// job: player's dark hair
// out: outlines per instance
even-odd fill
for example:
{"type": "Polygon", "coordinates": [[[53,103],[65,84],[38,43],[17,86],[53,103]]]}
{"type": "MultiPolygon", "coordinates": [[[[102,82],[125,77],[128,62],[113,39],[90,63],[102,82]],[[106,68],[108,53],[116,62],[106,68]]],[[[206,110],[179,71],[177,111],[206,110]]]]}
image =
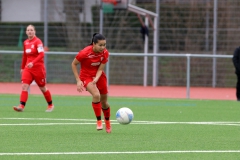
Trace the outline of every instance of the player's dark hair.
{"type": "Polygon", "coordinates": [[[90,45],[93,45],[93,43],[98,43],[99,40],[106,40],[106,39],[103,35],[98,33],[94,33],[92,37],[92,41],[91,41],[90,45]]]}

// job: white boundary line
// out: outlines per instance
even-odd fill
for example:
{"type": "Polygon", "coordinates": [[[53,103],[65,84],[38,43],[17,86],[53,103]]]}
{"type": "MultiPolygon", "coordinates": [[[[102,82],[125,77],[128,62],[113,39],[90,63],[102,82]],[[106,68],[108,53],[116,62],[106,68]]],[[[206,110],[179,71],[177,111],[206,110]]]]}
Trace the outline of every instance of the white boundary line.
{"type": "Polygon", "coordinates": [[[94,122],[97,120],[89,119],[66,119],[52,118],[0,118],[0,119],[13,120],[47,120],[62,121],[94,121],[94,122]]]}
{"type": "MultiPolygon", "coordinates": [[[[49,118],[0,118],[0,120],[29,120],[46,121],[79,121],[84,123],[19,123],[3,124],[5,123],[0,124],[0,126],[11,126],[16,125],[14,126],[35,125],[90,125],[95,124],[96,119],[67,119],[49,118]],[[94,122],[94,123],[89,123],[89,121],[92,122],[94,122]]],[[[133,124],[187,124],[204,125],[217,125],[234,126],[240,126],[240,122],[172,122],[154,121],[134,121],[130,123],[133,124]]],[[[115,120],[111,120],[112,122],[112,124],[120,124],[115,120]]]]}
{"type": "MultiPolygon", "coordinates": [[[[19,123],[17,124],[0,124],[0,126],[42,126],[57,125],[96,125],[96,123],[19,123]]],[[[113,124],[120,124],[118,123],[110,123],[113,124]]]]}
{"type": "MultiPolygon", "coordinates": [[[[83,122],[85,123],[16,123],[18,124],[14,123],[1,123],[0,126],[42,126],[59,125],[95,125],[95,123],[89,123],[83,122]]],[[[176,123],[178,122],[174,123],[168,123],[166,122],[162,123],[158,122],[160,123],[132,123],[131,125],[149,124],[147,125],[155,124],[153,125],[162,124],[189,124],[206,125],[213,125],[230,126],[240,126],[240,124],[230,124],[222,123],[224,124],[218,123],[220,124],[216,123],[176,123]]],[[[110,123],[113,124],[120,124],[115,122],[116,123],[110,123]]]]}
{"type": "Polygon", "coordinates": [[[6,156],[23,155],[81,155],[98,154],[159,154],[176,153],[240,153],[240,150],[190,150],[188,151],[145,151],[123,152],[55,152],[37,153],[0,153],[0,156],[6,156]]]}
{"type": "MultiPolygon", "coordinates": [[[[51,118],[0,118],[1,121],[1,119],[5,120],[3,119],[10,120],[46,120],[61,121],[94,121],[94,122],[97,120],[93,119],[67,119],[51,118]]],[[[233,122],[229,121],[229,122],[224,121],[208,122],[171,122],[155,121],[134,121],[132,122],[141,123],[181,123],[185,124],[187,123],[191,124],[189,123],[194,124],[203,124],[210,123],[208,124],[215,123],[213,124],[217,123],[221,123],[219,124],[225,123],[229,124],[230,123],[239,123],[240,125],[240,121],[238,122],[233,122]]],[[[113,121],[117,121],[115,120],[110,120],[113,121]]]]}

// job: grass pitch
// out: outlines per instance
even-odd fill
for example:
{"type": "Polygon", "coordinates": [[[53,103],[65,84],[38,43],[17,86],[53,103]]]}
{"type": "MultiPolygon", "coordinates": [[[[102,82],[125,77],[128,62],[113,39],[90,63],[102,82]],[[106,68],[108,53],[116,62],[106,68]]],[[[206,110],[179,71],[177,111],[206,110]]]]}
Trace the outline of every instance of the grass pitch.
{"type": "Polygon", "coordinates": [[[91,97],[69,96],[53,96],[53,101],[56,109],[50,113],[46,113],[45,110],[47,105],[42,95],[30,95],[24,112],[19,113],[12,110],[12,106],[19,104],[19,95],[0,95],[0,160],[21,160],[25,159],[32,160],[42,160],[49,159],[53,160],[68,159],[75,160],[84,159],[89,160],[106,159],[123,160],[121,159],[142,160],[157,160],[161,159],[168,160],[184,160],[188,159],[200,160],[227,159],[236,160],[240,159],[240,103],[235,101],[201,100],[158,99],[136,98],[121,98],[109,97],[109,102],[111,106],[112,133],[108,134],[104,131],[96,131],[95,119],[91,105],[91,97]],[[131,124],[127,125],[121,125],[116,122],[115,117],[116,111],[122,107],[128,107],[134,112],[134,118],[131,124]]]}

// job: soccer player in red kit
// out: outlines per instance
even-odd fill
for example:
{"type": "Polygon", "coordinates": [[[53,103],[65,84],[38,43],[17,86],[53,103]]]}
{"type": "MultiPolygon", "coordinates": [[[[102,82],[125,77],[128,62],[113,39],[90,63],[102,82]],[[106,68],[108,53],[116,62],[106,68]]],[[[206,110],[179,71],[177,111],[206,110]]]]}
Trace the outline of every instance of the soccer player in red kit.
{"type": "Polygon", "coordinates": [[[97,130],[102,130],[103,128],[101,117],[101,113],[103,112],[105,124],[105,128],[107,133],[111,133],[110,114],[110,107],[107,101],[108,96],[107,95],[108,91],[107,84],[107,79],[105,74],[103,70],[105,66],[108,61],[109,53],[106,47],[106,41],[105,37],[101,34],[95,33],[92,38],[92,43],[83,49],[79,51],[72,63],[72,69],[77,82],[77,90],[80,92],[87,90],[92,96],[92,107],[94,111],[95,115],[97,119],[97,130]],[[80,76],[78,73],[77,65],[80,64],[80,76]]]}
{"type": "Polygon", "coordinates": [[[15,106],[12,108],[16,111],[21,112],[24,110],[26,103],[28,99],[28,91],[30,84],[34,81],[36,82],[43,94],[48,104],[48,106],[46,110],[46,112],[50,112],[54,109],[54,105],[52,103],[52,97],[50,92],[46,87],[46,73],[44,65],[44,53],[43,44],[42,42],[36,35],[35,27],[32,25],[28,25],[26,29],[26,33],[28,37],[29,38],[24,41],[23,52],[21,68],[20,73],[21,71],[22,91],[20,97],[20,102],[19,106],[15,106]]]}

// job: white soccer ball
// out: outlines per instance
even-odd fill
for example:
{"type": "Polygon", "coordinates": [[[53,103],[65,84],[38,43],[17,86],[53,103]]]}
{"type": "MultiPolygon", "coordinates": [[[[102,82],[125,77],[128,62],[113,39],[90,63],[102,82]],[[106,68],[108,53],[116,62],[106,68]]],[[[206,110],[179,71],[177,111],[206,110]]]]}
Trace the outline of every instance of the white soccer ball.
{"type": "Polygon", "coordinates": [[[131,123],[131,122],[133,119],[134,115],[131,109],[130,109],[126,107],[122,107],[124,108],[120,108],[116,113],[116,117],[117,121],[121,124],[127,124],[131,123]]]}

